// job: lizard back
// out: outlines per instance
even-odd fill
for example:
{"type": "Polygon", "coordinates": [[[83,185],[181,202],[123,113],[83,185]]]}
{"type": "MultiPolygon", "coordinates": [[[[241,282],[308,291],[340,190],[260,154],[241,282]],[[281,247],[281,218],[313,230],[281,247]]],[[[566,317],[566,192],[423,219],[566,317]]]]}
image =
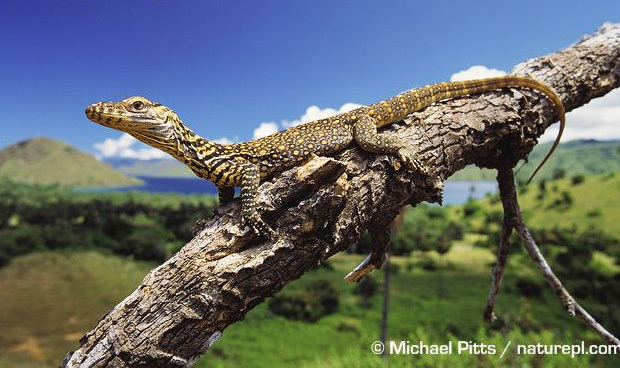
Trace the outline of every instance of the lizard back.
{"type": "Polygon", "coordinates": [[[290,167],[308,158],[311,153],[322,155],[334,153],[346,148],[354,141],[353,132],[354,123],[366,115],[374,119],[376,127],[382,127],[403,119],[410,114],[423,109],[439,101],[487,92],[509,87],[521,87],[535,90],[544,94],[553,104],[560,118],[560,130],[553,146],[531,176],[528,182],[533,178],[555,150],[561,139],[565,125],[565,111],[561,100],[551,88],[535,79],[517,76],[503,76],[499,77],[466,81],[438,83],[407,91],[385,100],[328,118],[314,121],[296,126],[259,139],[232,145],[230,150],[241,153],[260,165],[261,177],[268,177],[279,169],[290,167]]]}

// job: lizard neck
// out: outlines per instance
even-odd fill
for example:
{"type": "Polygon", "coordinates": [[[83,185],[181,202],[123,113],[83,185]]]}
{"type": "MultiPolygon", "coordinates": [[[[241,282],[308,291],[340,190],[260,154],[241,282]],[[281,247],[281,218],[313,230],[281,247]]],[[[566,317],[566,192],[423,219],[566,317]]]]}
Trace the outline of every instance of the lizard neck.
{"type": "Polygon", "coordinates": [[[193,162],[194,164],[198,164],[212,157],[220,154],[223,150],[223,145],[210,141],[195,133],[188,127],[176,116],[172,117],[174,121],[175,143],[174,147],[170,147],[170,151],[166,151],[178,160],[186,163],[193,162]]]}

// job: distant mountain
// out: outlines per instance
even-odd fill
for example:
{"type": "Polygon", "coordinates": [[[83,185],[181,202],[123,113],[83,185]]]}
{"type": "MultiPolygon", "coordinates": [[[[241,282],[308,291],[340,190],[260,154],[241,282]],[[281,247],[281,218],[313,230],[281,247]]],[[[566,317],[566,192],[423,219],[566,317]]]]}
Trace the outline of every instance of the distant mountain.
{"type": "Polygon", "coordinates": [[[107,158],[103,160],[115,169],[125,174],[135,176],[160,177],[195,177],[195,175],[189,168],[179,161],[172,159],[160,159],[144,160],[121,158],[107,158]]]}
{"type": "Polygon", "coordinates": [[[0,179],[7,179],[17,182],[23,182],[35,184],[58,184],[72,186],[102,186],[106,187],[136,185],[143,184],[140,180],[129,177],[122,173],[114,170],[110,165],[99,161],[91,155],[80,151],[65,143],[48,138],[39,137],[17,143],[0,151],[0,179]]]}
{"type": "MultiPolygon", "coordinates": [[[[584,140],[575,140],[559,145],[553,156],[547,161],[534,180],[553,178],[555,172],[563,171],[568,178],[578,174],[597,174],[620,171],[620,140],[610,141],[584,140]]],[[[525,164],[517,174],[517,179],[527,180],[549,150],[552,142],[536,145],[529,157],[529,163],[525,164]]],[[[481,170],[473,165],[458,172],[449,179],[454,181],[465,180],[495,180],[496,171],[485,169],[481,170]]]]}

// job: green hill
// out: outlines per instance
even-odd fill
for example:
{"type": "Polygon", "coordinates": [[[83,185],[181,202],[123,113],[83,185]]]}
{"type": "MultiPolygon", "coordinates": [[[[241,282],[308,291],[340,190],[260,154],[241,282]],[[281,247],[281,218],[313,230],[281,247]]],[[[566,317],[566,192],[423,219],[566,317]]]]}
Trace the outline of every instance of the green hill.
{"type": "Polygon", "coordinates": [[[89,251],[72,253],[66,252],[47,252],[30,254],[17,259],[7,267],[0,269],[0,338],[0,367],[57,367],[66,353],[77,348],[80,337],[94,326],[99,318],[134,289],[153,265],[89,251]]]}
{"type": "MultiPolygon", "coordinates": [[[[554,177],[554,173],[564,172],[566,176],[572,176],[578,174],[599,174],[620,171],[620,141],[611,141],[605,142],[593,140],[576,140],[559,145],[555,153],[536,176],[536,181],[544,178],[548,179],[554,177]]],[[[527,180],[536,167],[542,160],[551,147],[552,142],[537,145],[529,156],[529,163],[523,166],[517,175],[517,180],[527,180]]],[[[474,166],[470,166],[456,173],[449,180],[458,181],[495,180],[496,171],[487,169],[480,169],[474,166]]]]}
{"type": "MultiPolygon", "coordinates": [[[[582,232],[590,228],[597,228],[616,239],[620,240],[620,228],[617,223],[620,216],[620,173],[586,176],[572,175],[568,178],[530,185],[519,188],[519,200],[525,219],[531,227],[550,229],[556,228],[571,229],[582,232]]],[[[502,211],[501,203],[494,197],[480,200],[480,215],[502,211]]],[[[460,207],[455,207],[458,211],[460,207]]]]}
{"type": "Polygon", "coordinates": [[[23,182],[35,184],[58,184],[70,186],[124,186],[141,184],[140,180],[129,177],[122,173],[116,171],[110,166],[97,160],[91,155],[80,151],[65,143],[47,138],[39,137],[17,143],[0,151],[0,179],[6,179],[17,182],[23,182]]]}

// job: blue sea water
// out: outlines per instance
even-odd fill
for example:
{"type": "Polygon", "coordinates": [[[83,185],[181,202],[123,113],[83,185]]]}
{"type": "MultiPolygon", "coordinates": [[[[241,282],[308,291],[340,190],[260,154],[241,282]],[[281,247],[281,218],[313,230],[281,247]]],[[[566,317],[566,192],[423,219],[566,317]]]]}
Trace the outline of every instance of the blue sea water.
{"type": "MultiPolygon", "coordinates": [[[[196,178],[170,178],[148,177],[138,177],[146,183],[141,186],[133,186],[113,188],[82,188],[78,191],[87,192],[96,192],[117,191],[121,192],[136,191],[158,193],[201,194],[217,194],[217,190],[216,186],[207,180],[196,178]]],[[[456,205],[464,203],[470,198],[476,199],[497,191],[497,186],[496,182],[488,181],[474,181],[452,182],[448,181],[445,185],[444,198],[443,205],[456,205]]]]}
{"type": "Polygon", "coordinates": [[[445,183],[443,203],[445,205],[457,205],[462,204],[468,201],[468,199],[477,199],[482,198],[489,194],[493,194],[498,192],[498,186],[496,181],[461,181],[455,182],[449,181],[445,183]]]}
{"type": "Polygon", "coordinates": [[[217,195],[217,187],[209,181],[197,178],[174,178],[148,177],[138,176],[144,183],[144,185],[119,187],[93,187],[75,188],[78,192],[127,192],[132,191],[158,193],[197,194],[206,194],[217,195]]]}

